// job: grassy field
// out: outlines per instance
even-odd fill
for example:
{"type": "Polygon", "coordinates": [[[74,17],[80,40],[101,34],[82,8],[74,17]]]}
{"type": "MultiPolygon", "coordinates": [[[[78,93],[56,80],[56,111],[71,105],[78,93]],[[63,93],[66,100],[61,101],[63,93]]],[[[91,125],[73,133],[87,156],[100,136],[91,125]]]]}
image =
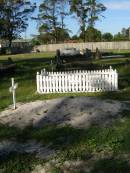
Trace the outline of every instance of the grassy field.
{"type": "MultiPolygon", "coordinates": [[[[59,151],[58,155],[56,156],[62,163],[66,160],[84,160],[86,163],[93,155],[98,156],[105,156],[113,155],[109,158],[104,159],[98,159],[89,164],[93,167],[90,173],[130,173],[130,165],[128,161],[130,154],[130,112],[122,112],[124,118],[122,121],[118,120],[107,127],[103,127],[93,126],[87,129],[77,129],[70,127],[60,127],[52,126],[46,127],[39,129],[34,129],[31,127],[21,130],[14,127],[10,127],[2,125],[0,125],[0,140],[9,139],[15,138],[18,141],[26,141],[32,139],[40,142],[44,144],[51,145],[51,147],[59,151]]],[[[17,90],[17,102],[25,102],[42,99],[47,99],[66,96],[96,96],[104,99],[108,98],[112,99],[130,101],[130,59],[129,52],[120,52],[127,56],[124,58],[117,58],[94,61],[92,63],[99,64],[108,64],[117,69],[119,76],[119,91],[110,93],[91,93],[56,94],[38,95],[36,92],[36,72],[44,68],[48,70],[50,69],[50,61],[54,59],[55,53],[43,53],[31,54],[8,56],[0,56],[0,63],[5,62],[10,56],[16,64],[16,71],[9,74],[1,75],[0,78],[0,111],[12,104],[11,94],[9,92],[9,88],[11,84],[10,78],[15,76],[15,81],[18,82],[19,86],[17,90]]],[[[21,155],[13,154],[7,158],[3,159],[0,158],[0,173],[30,173],[34,167],[38,164],[44,164],[45,162],[34,157],[30,155],[21,155]]],[[[52,169],[51,173],[62,173],[61,169],[53,168],[52,169]]],[[[76,171],[67,173],[80,173],[80,171],[76,171]]]]}
{"type": "Polygon", "coordinates": [[[12,59],[16,64],[16,70],[13,72],[9,74],[1,75],[0,78],[0,110],[5,109],[8,105],[12,104],[12,100],[11,95],[9,92],[9,88],[11,84],[11,77],[14,77],[16,82],[18,82],[19,86],[17,90],[17,101],[20,102],[26,102],[35,100],[40,99],[47,99],[69,95],[73,95],[74,96],[79,95],[94,96],[98,96],[104,98],[108,97],[108,98],[124,100],[130,100],[130,69],[130,57],[122,58],[118,58],[108,59],[95,61],[92,63],[101,64],[108,64],[112,66],[114,68],[116,68],[119,73],[119,89],[121,89],[117,92],[111,93],[98,93],[94,94],[90,93],[81,93],[75,94],[77,93],[69,94],[57,94],[49,95],[51,94],[44,95],[40,95],[36,94],[36,72],[41,70],[41,69],[45,68],[50,71],[50,61],[55,59],[54,58],[55,54],[53,53],[37,53],[33,54],[27,54],[23,55],[23,54],[19,55],[5,56],[0,56],[0,63],[7,61],[8,57],[11,57],[12,59]]]}
{"type": "Polygon", "coordinates": [[[17,101],[24,102],[34,100],[39,98],[39,96],[35,93],[36,89],[36,72],[39,71],[44,68],[49,68],[50,61],[53,59],[54,59],[55,54],[53,53],[39,53],[35,54],[28,54],[22,55],[24,54],[19,55],[7,56],[0,56],[0,63],[3,63],[7,61],[8,57],[11,57],[12,59],[16,64],[16,68],[15,72],[11,72],[11,73],[3,75],[0,76],[0,110],[6,107],[10,104],[12,104],[11,97],[11,96],[9,92],[9,88],[11,84],[11,77],[14,77],[16,82],[18,82],[19,88],[18,86],[17,93],[17,101]]]}

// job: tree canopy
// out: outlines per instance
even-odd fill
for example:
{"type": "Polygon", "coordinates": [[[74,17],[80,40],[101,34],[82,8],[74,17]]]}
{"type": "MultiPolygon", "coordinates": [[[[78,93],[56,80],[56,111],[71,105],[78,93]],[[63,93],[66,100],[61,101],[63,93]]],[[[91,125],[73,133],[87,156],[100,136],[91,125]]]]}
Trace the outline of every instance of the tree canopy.
{"type": "Polygon", "coordinates": [[[66,0],[43,0],[39,8],[39,12],[38,19],[40,22],[39,33],[40,31],[40,38],[46,38],[46,40],[47,42],[56,43],[62,40],[63,42],[67,35],[68,38],[69,36],[69,30],[66,28],[64,20],[65,20],[65,18],[68,14],[66,8],[68,1],[66,0]]]}
{"type": "Polygon", "coordinates": [[[25,31],[28,25],[28,18],[30,14],[32,14],[35,9],[36,5],[34,2],[33,5],[30,1],[18,0],[2,0],[0,3],[0,38],[5,40],[8,41],[9,45],[10,48],[13,40],[17,38],[20,38],[21,34],[21,33],[25,31]]]}
{"type": "Polygon", "coordinates": [[[108,33],[104,33],[102,36],[102,40],[105,41],[112,41],[113,39],[113,35],[111,33],[107,32],[108,33]]]}
{"type": "MultiPolygon", "coordinates": [[[[86,41],[86,31],[88,27],[89,29],[89,30],[93,28],[94,28],[95,22],[100,19],[99,18],[102,12],[106,10],[106,8],[102,3],[98,3],[98,1],[96,0],[71,0],[70,3],[71,5],[70,10],[71,12],[76,14],[77,18],[79,19],[80,27],[81,34],[80,34],[84,42],[86,41]]],[[[91,36],[93,33],[94,32],[91,32],[91,36]]]]}
{"type": "MultiPolygon", "coordinates": [[[[37,37],[33,40],[33,44],[52,43],[59,43],[73,39],[77,41],[104,41],[129,40],[130,36],[130,28],[123,28],[122,31],[117,34],[113,35],[108,32],[103,34],[95,28],[96,21],[103,17],[103,13],[107,8],[98,0],[42,0],[42,1],[39,7],[39,11],[37,17],[35,17],[39,23],[39,33],[37,37]],[[70,38],[70,31],[68,27],[65,23],[67,16],[71,16],[69,17],[70,23],[73,16],[77,20],[79,24],[79,31],[74,37],[70,38]]],[[[21,33],[27,29],[28,25],[28,21],[31,17],[36,8],[36,4],[31,2],[31,0],[0,0],[0,39],[7,40],[10,48],[13,40],[21,37],[21,33]]]]}

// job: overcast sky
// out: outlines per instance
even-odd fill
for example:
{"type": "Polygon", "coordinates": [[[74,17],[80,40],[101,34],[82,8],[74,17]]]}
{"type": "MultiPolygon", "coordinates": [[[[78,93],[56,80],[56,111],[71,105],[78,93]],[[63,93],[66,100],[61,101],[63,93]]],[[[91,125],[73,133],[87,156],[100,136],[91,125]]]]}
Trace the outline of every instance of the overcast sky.
{"type": "MultiPolygon", "coordinates": [[[[114,34],[120,31],[123,27],[127,27],[126,28],[130,26],[130,0],[98,0],[98,1],[103,3],[107,8],[106,12],[103,13],[104,17],[105,18],[101,18],[101,20],[96,23],[96,28],[100,30],[104,33],[105,32],[110,32],[114,34]]],[[[71,35],[77,34],[79,30],[79,25],[75,19],[68,17],[67,16],[66,22],[65,20],[67,26],[71,31],[72,29],[72,33],[71,35]]],[[[37,34],[38,27],[36,22],[30,20],[29,22],[29,26],[26,32],[26,35],[24,32],[23,37],[25,37],[29,38],[33,35],[37,34]]],[[[38,6],[42,1],[43,0],[32,0],[33,2],[37,2],[38,6]]],[[[37,14],[38,10],[36,10],[35,12],[35,16],[37,14]]]]}

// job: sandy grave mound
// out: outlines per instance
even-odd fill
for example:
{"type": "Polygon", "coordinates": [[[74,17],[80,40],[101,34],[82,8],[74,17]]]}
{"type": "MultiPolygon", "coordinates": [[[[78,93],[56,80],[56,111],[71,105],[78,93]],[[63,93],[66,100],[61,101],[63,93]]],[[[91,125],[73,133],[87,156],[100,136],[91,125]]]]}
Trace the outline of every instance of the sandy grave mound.
{"type": "Polygon", "coordinates": [[[126,107],[124,103],[122,102],[111,100],[103,100],[92,97],[63,97],[65,98],[52,99],[54,100],[37,101],[24,104],[20,104],[16,110],[14,110],[8,109],[0,113],[0,123],[5,124],[7,124],[11,126],[16,126],[21,128],[25,128],[27,126],[31,125],[35,127],[42,127],[49,124],[66,125],[71,125],[74,127],[87,127],[93,124],[102,125],[108,124],[109,123],[120,116],[120,114],[126,107]]]}

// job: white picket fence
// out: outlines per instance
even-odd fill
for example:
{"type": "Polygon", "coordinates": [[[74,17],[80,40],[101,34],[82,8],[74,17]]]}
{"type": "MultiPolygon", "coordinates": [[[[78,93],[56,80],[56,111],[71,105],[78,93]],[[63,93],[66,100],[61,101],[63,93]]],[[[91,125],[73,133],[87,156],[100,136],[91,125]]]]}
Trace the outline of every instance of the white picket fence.
{"type": "Polygon", "coordinates": [[[118,74],[116,70],[113,70],[110,66],[110,69],[100,70],[92,71],[80,70],[65,72],[46,72],[45,69],[40,72],[42,73],[37,72],[37,92],[40,93],[60,93],[79,92],[98,92],[113,91],[117,91],[118,89],[118,74]]]}

